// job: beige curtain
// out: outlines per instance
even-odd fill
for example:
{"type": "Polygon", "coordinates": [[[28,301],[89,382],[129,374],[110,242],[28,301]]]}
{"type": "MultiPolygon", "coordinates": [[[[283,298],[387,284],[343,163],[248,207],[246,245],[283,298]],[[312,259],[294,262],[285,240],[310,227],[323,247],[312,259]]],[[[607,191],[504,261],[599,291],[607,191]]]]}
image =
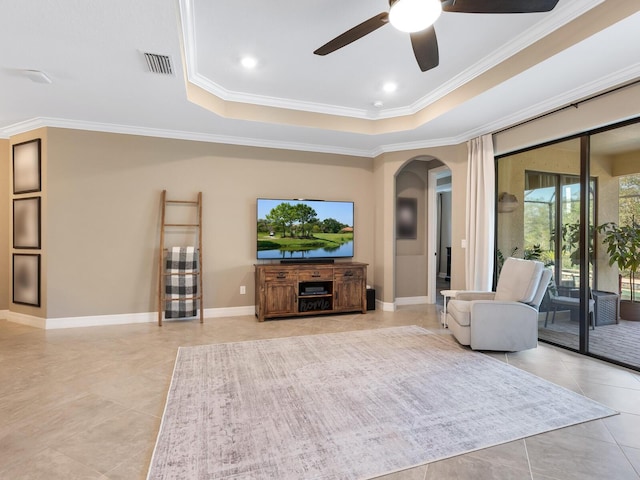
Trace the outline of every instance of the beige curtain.
{"type": "Polygon", "coordinates": [[[465,256],[466,278],[466,290],[491,291],[493,273],[495,218],[495,172],[493,142],[491,134],[469,140],[468,145],[469,156],[468,161],[466,218],[466,245],[465,256]]]}

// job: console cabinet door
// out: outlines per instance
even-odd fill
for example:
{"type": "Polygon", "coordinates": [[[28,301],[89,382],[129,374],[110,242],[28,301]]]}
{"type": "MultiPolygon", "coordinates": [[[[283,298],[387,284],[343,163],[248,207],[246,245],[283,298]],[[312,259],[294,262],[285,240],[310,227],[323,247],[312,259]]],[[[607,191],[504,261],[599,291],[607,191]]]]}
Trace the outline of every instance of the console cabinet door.
{"type": "Polygon", "coordinates": [[[334,310],[361,310],[366,311],[366,304],[363,304],[365,296],[364,275],[363,270],[359,268],[348,268],[344,269],[336,269],[334,283],[335,293],[334,310]]]}
{"type": "Polygon", "coordinates": [[[278,315],[285,315],[297,312],[297,306],[296,287],[295,283],[275,282],[267,282],[265,285],[265,293],[264,316],[278,315]]]}

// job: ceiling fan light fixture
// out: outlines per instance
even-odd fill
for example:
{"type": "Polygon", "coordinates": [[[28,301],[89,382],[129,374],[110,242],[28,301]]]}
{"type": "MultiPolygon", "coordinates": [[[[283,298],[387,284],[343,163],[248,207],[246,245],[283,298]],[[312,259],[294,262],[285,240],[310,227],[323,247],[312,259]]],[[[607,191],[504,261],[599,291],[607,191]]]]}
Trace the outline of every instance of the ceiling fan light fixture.
{"type": "Polygon", "coordinates": [[[391,4],[389,14],[389,21],[394,27],[403,32],[412,33],[420,31],[434,24],[442,12],[442,5],[440,0],[396,0],[391,4]]]}

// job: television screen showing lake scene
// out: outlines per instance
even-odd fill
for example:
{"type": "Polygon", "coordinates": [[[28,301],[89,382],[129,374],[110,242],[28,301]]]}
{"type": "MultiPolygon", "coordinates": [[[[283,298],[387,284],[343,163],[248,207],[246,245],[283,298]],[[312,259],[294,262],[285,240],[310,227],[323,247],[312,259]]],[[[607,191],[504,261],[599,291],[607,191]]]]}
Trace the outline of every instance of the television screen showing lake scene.
{"type": "Polygon", "coordinates": [[[354,203],[345,201],[289,200],[279,199],[257,199],[257,259],[303,259],[353,257],[354,221],[354,203]]]}

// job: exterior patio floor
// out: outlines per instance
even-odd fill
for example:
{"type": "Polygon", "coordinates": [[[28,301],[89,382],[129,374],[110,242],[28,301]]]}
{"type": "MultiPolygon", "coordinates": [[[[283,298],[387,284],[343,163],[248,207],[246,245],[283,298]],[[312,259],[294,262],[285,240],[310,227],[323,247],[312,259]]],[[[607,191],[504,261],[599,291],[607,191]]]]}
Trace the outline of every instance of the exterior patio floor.
{"type": "MultiPolygon", "coordinates": [[[[593,354],[627,364],[636,368],[640,368],[640,322],[636,321],[619,320],[618,324],[601,325],[589,330],[589,351],[593,354]]],[[[544,322],[545,313],[541,313],[541,319],[539,323],[539,340],[544,341],[578,350],[579,340],[578,322],[570,320],[568,315],[558,315],[554,323],[549,320],[545,329],[544,322]]]]}

